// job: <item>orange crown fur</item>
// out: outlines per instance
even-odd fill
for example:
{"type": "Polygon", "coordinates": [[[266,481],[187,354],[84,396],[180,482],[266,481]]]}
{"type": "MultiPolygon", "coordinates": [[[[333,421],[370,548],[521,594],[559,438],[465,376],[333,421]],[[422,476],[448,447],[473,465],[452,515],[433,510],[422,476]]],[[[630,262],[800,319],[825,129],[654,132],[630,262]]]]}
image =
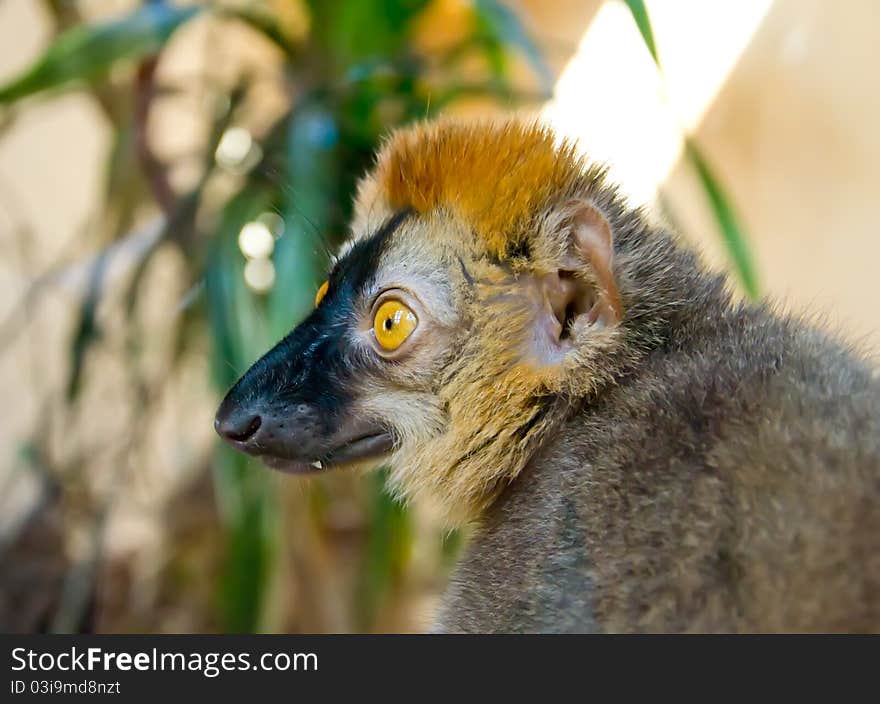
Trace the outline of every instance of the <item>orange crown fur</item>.
{"type": "Polygon", "coordinates": [[[550,199],[569,193],[584,171],[583,163],[569,143],[557,144],[551,132],[536,124],[511,121],[498,124],[469,124],[443,120],[395,132],[379,155],[375,177],[390,206],[395,209],[410,208],[421,214],[442,207],[451,209],[469,223],[481,237],[490,253],[501,258],[524,240],[532,225],[534,217],[545,209],[550,199]]]}

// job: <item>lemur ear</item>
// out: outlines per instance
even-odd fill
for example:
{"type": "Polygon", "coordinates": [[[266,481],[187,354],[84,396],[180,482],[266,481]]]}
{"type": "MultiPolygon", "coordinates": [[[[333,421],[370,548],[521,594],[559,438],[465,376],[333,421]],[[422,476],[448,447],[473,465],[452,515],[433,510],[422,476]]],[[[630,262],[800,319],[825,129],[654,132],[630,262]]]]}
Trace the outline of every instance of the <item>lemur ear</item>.
{"type": "Polygon", "coordinates": [[[601,212],[589,203],[574,201],[565,207],[561,236],[565,239],[562,248],[566,251],[554,269],[535,278],[540,297],[538,322],[534,351],[539,359],[546,363],[558,362],[571,346],[572,341],[591,328],[613,326],[620,322],[622,314],[619,292],[613,271],[613,242],[610,224],[601,212]]]}
{"type": "Polygon", "coordinates": [[[575,262],[589,267],[596,285],[595,295],[596,315],[607,325],[616,325],[622,317],[622,307],[616,279],[613,270],[613,237],[610,224],[602,212],[594,206],[583,201],[575,201],[570,204],[571,212],[570,226],[575,262]]]}

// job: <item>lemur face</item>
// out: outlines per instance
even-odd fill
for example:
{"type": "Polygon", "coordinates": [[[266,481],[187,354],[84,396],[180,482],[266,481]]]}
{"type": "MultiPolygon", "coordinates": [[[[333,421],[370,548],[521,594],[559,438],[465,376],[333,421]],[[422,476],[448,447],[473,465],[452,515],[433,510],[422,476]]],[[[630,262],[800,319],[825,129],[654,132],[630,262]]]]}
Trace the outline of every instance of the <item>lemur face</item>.
{"type": "Polygon", "coordinates": [[[257,363],[227,394],[214,421],[218,432],[237,449],[263,458],[271,466],[298,474],[389,460],[391,486],[403,498],[420,492],[434,496],[452,523],[481,510],[515,476],[579,394],[609,375],[594,364],[613,347],[622,307],[612,269],[612,228],[600,209],[591,203],[589,189],[600,174],[586,170],[542,130],[514,125],[482,130],[440,125],[403,133],[389,143],[374,172],[361,183],[352,226],[352,244],[341,254],[317,296],[315,311],[257,363]]]}
{"type": "Polygon", "coordinates": [[[444,413],[437,394],[438,380],[451,352],[453,340],[466,333],[461,315],[462,301],[456,294],[457,281],[449,273],[452,254],[426,245],[420,232],[425,226],[409,211],[396,212],[340,256],[317,295],[315,311],[251,368],[227,394],[214,421],[219,433],[237,449],[261,457],[270,466],[293,473],[309,473],[340,465],[377,464],[395,448],[440,431],[444,413]]]}

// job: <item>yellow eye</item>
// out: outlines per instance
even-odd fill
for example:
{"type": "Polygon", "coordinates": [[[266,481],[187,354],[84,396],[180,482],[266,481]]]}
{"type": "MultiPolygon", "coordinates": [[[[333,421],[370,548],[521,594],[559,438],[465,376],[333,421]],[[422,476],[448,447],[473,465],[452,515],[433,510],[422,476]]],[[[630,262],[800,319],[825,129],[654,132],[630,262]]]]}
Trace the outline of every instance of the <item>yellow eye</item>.
{"type": "Polygon", "coordinates": [[[329,279],[320,286],[316,294],[315,299],[315,307],[317,307],[320,303],[326,294],[328,289],[329,283],[329,279]]]}
{"type": "Polygon", "coordinates": [[[379,306],[373,321],[375,338],[382,348],[389,351],[397,349],[412,333],[418,325],[418,318],[412,310],[400,301],[394,300],[387,300],[379,306]]]}

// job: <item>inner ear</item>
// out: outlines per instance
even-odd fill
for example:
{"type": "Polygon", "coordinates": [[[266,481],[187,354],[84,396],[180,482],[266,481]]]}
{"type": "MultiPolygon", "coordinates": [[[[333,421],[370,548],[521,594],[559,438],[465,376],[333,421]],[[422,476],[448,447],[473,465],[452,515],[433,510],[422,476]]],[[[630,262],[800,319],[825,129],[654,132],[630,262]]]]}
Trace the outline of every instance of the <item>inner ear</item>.
{"type": "Polygon", "coordinates": [[[591,325],[599,320],[600,312],[594,288],[574,272],[562,268],[540,277],[540,286],[545,305],[545,315],[552,316],[548,326],[550,334],[559,343],[572,337],[574,326],[583,316],[587,316],[587,320],[591,325]]]}
{"type": "Polygon", "coordinates": [[[622,309],[619,292],[613,269],[613,242],[610,224],[601,212],[589,203],[575,201],[567,205],[564,231],[556,234],[564,237],[567,253],[557,268],[534,278],[539,300],[533,350],[538,358],[547,363],[557,363],[571,346],[570,340],[586,328],[614,326],[621,321],[622,309]]]}

